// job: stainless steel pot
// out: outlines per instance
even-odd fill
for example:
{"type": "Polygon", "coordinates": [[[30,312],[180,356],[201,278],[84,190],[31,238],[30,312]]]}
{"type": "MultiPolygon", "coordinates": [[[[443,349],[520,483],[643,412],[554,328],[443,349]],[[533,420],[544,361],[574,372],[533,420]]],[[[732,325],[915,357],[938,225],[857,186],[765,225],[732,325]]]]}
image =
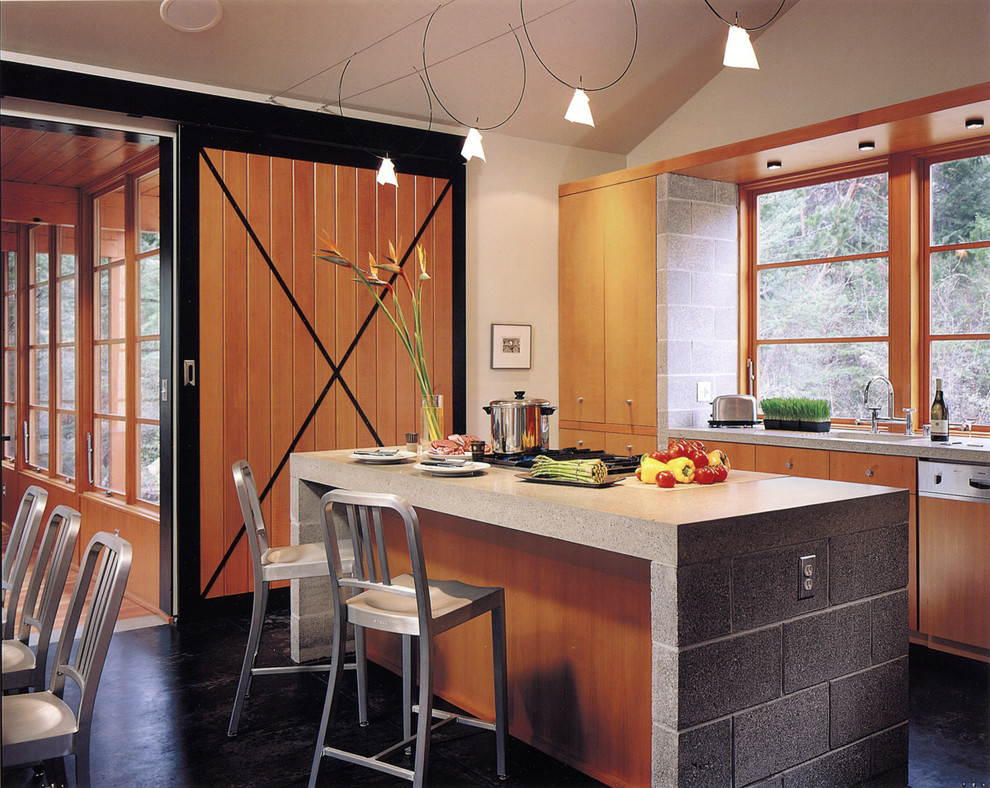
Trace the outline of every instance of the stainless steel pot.
{"type": "Polygon", "coordinates": [[[525,398],[525,391],[514,391],[515,399],[494,400],[482,409],[491,416],[492,451],[496,453],[505,454],[513,454],[542,449],[549,449],[549,417],[558,409],[545,399],[525,398]]]}

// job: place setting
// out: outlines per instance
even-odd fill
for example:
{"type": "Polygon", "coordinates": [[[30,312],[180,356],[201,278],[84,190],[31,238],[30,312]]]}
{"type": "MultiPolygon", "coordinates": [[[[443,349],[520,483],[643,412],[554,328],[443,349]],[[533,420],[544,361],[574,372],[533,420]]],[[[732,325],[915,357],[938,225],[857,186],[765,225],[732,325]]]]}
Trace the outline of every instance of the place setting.
{"type": "Polygon", "coordinates": [[[417,458],[417,453],[406,450],[394,448],[379,448],[375,449],[356,449],[349,455],[349,459],[361,462],[375,464],[389,464],[405,462],[417,458]]]}

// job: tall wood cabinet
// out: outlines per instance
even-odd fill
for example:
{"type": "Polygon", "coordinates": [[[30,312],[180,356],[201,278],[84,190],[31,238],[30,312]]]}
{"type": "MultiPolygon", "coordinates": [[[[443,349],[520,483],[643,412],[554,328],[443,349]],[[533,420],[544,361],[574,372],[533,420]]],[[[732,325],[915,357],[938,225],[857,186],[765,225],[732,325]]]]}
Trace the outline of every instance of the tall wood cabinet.
{"type": "Polygon", "coordinates": [[[655,447],[657,424],[656,177],[650,177],[560,197],[559,252],[560,393],[559,414],[561,445],[577,445],[581,442],[588,448],[632,453],[655,447]]]}

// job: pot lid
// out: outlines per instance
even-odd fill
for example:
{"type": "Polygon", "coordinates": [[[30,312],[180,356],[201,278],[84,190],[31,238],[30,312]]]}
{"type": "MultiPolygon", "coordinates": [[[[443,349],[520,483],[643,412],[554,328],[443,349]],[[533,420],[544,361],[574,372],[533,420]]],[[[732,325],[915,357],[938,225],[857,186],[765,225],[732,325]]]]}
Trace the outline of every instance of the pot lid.
{"type": "Polygon", "coordinates": [[[501,399],[492,401],[489,407],[513,408],[538,407],[544,407],[549,405],[549,400],[536,398],[525,398],[525,391],[514,391],[515,399],[501,399]]]}

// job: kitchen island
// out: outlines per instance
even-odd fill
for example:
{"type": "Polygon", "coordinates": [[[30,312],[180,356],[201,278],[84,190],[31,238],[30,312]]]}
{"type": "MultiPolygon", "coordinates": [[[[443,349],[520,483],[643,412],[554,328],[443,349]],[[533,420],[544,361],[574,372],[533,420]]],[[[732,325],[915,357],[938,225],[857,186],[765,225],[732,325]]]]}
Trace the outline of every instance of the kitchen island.
{"type": "MultiPolygon", "coordinates": [[[[319,541],[318,500],[331,487],[388,492],[404,497],[419,510],[429,575],[506,588],[511,734],[613,786],[751,785],[784,773],[810,783],[851,786],[880,773],[907,774],[907,492],[890,488],[735,471],[724,484],[661,489],[628,479],[601,490],[524,482],[514,470],[494,468],[470,477],[436,477],[414,469],[411,464],[375,465],[351,461],[347,450],[293,455],[291,460],[293,541],[319,541]],[[811,597],[799,598],[799,567],[807,556],[815,556],[811,597]]],[[[467,710],[489,717],[493,703],[485,621],[445,634],[438,644],[437,694],[467,710]]],[[[293,658],[303,660],[327,654],[329,593],[322,580],[293,584],[293,658]]],[[[395,669],[397,644],[375,640],[372,658],[395,669]]]]}

